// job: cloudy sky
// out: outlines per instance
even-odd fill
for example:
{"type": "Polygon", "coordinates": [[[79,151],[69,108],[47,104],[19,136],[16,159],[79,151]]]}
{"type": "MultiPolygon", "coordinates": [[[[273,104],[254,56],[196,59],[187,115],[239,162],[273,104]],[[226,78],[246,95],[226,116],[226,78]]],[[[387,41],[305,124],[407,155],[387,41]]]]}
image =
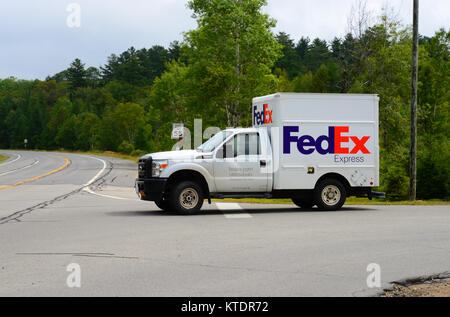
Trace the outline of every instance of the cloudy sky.
{"type": "MultiPolygon", "coordinates": [[[[104,64],[108,56],[113,53],[118,54],[132,46],[137,48],[148,47],[157,44],[167,46],[172,40],[182,40],[182,32],[195,28],[196,24],[186,6],[187,0],[6,0],[0,0],[0,79],[12,76],[25,79],[42,78],[67,68],[71,61],[78,57],[88,66],[99,66],[104,64]],[[80,27],[71,28],[67,26],[67,19],[70,14],[67,10],[70,3],[77,3],[81,11],[80,27]]],[[[290,34],[297,40],[302,36],[317,37],[330,40],[335,36],[343,36],[348,29],[347,19],[356,0],[268,0],[268,5],[264,10],[278,21],[275,32],[284,31],[290,34]]],[[[420,34],[430,36],[441,27],[450,28],[450,0],[421,0],[420,23],[420,34]]],[[[394,8],[395,14],[407,24],[411,24],[412,0],[390,0],[388,5],[394,8]]],[[[386,0],[368,0],[368,6],[375,17],[386,4],[386,0]]]]}

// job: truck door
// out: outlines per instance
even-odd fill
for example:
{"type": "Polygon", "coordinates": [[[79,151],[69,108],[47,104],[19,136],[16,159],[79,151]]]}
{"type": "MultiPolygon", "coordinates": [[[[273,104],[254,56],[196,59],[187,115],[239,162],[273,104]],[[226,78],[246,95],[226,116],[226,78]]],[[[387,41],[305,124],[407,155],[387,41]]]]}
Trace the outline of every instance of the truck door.
{"type": "Polygon", "coordinates": [[[268,164],[267,159],[261,152],[261,138],[259,133],[244,133],[236,134],[217,151],[214,161],[214,175],[217,192],[225,193],[250,192],[267,192],[268,188],[268,179],[269,175],[264,167],[268,164]]]}

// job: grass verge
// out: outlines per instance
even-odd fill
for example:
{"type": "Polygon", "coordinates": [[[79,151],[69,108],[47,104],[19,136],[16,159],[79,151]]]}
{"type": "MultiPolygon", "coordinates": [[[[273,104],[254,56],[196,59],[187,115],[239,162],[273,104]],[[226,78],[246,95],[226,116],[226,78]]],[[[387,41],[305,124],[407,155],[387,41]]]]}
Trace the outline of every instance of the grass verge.
{"type": "Polygon", "coordinates": [[[105,152],[99,151],[92,151],[88,152],[76,151],[65,151],[65,150],[62,152],[68,153],[86,155],[92,155],[109,157],[127,160],[132,161],[137,163],[140,157],[141,156],[133,156],[114,152],[108,151],[103,151],[105,152]]]}
{"type": "MultiPolygon", "coordinates": [[[[139,160],[140,156],[134,156],[108,151],[75,151],[63,149],[59,149],[59,150],[52,151],[44,150],[27,150],[30,151],[40,152],[57,153],[65,153],[74,154],[87,155],[91,155],[109,157],[127,160],[131,161],[136,162],[139,160]]],[[[19,150],[23,152],[23,149],[19,150]]]]}
{"type": "Polygon", "coordinates": [[[7,160],[8,158],[9,160],[9,157],[4,155],[0,155],[0,163],[1,163],[7,160]]]}
{"type": "MultiPolygon", "coordinates": [[[[384,199],[373,199],[371,202],[368,198],[363,198],[349,197],[346,202],[346,205],[450,205],[450,201],[436,200],[431,200],[405,201],[388,201],[384,199]]],[[[254,204],[293,204],[290,199],[226,199],[222,201],[229,202],[245,203],[254,204]]]]}

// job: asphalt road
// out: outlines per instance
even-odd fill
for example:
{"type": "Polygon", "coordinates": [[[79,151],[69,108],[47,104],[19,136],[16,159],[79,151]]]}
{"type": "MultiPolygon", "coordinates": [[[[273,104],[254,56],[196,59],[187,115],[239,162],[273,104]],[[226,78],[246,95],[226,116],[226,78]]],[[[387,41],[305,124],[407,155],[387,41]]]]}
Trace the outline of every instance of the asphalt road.
{"type": "Polygon", "coordinates": [[[401,279],[450,271],[450,206],[350,206],[338,212],[303,211],[291,205],[205,204],[205,214],[189,217],[163,213],[152,203],[138,201],[133,188],[136,171],[135,163],[116,159],[71,154],[10,151],[0,150],[11,158],[0,166],[0,296],[369,296],[377,294],[381,289],[367,287],[368,263],[380,264],[382,287],[389,287],[389,282],[401,279]],[[69,275],[67,265],[77,263],[81,269],[81,288],[69,288],[66,282],[69,275]]]}

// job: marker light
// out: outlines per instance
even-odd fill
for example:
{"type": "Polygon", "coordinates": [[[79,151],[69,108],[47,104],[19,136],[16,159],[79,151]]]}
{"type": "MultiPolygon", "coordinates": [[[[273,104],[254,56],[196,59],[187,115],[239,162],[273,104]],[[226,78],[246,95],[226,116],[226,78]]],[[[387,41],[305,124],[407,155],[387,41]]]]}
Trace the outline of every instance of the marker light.
{"type": "Polygon", "coordinates": [[[159,177],[161,173],[164,169],[168,167],[168,161],[166,160],[156,160],[152,162],[152,177],[159,177]]]}

